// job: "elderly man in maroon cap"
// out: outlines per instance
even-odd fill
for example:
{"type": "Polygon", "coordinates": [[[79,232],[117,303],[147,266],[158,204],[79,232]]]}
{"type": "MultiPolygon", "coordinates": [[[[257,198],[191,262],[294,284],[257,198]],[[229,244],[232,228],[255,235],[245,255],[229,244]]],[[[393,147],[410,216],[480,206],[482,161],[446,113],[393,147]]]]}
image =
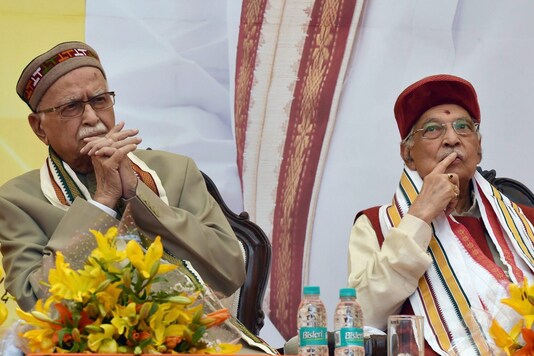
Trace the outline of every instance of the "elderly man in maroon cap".
{"type": "MultiPolygon", "coordinates": [[[[451,75],[436,75],[421,79],[404,90],[397,99],[394,110],[401,137],[400,152],[405,164],[399,183],[390,205],[374,207],[358,213],[350,236],[349,255],[350,272],[349,285],[356,288],[364,311],[365,324],[385,329],[388,315],[399,314],[415,314],[425,316],[426,353],[445,355],[453,350],[466,355],[489,354],[487,330],[483,315],[494,315],[499,307],[499,299],[507,293],[507,286],[510,282],[522,283],[525,278],[532,281],[534,268],[533,228],[530,222],[534,216],[533,210],[513,203],[480,175],[476,169],[481,160],[480,111],[475,90],[467,80],[451,75]]],[[[497,320],[506,327],[511,320],[497,320]]]]}
{"type": "Polygon", "coordinates": [[[79,254],[78,260],[84,262],[88,252],[79,237],[93,228],[101,229],[117,225],[126,208],[142,233],[150,239],[160,235],[169,258],[182,261],[195,276],[221,294],[230,295],[242,285],[245,277],[244,259],[239,242],[219,206],[207,190],[203,177],[193,161],[188,157],[155,150],[141,150],[136,147],[141,141],[137,129],[126,129],[124,122],[115,123],[114,107],[116,93],[110,90],[98,55],[94,49],[82,42],[61,43],[32,60],[22,72],[17,85],[17,93],[31,110],[28,121],[35,134],[48,148],[48,157],[40,170],[34,170],[13,179],[0,188],[0,242],[6,276],[5,285],[23,310],[31,309],[39,298],[45,296],[46,288],[41,282],[47,280],[46,266],[53,263],[55,252],[60,251],[79,254]]]}

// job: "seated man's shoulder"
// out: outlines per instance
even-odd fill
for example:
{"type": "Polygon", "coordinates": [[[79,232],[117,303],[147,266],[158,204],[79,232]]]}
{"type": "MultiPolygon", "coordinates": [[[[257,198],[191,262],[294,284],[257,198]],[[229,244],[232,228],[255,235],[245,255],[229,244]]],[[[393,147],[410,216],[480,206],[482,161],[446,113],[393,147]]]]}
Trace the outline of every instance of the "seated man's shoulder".
{"type": "Polygon", "coordinates": [[[366,215],[370,220],[373,220],[373,218],[378,218],[378,216],[379,210],[381,206],[375,206],[360,211],[355,215],[354,222],[362,215],[366,215]]]}
{"type": "Polygon", "coordinates": [[[182,155],[165,151],[157,150],[136,150],[133,154],[147,165],[151,169],[155,171],[164,184],[169,181],[180,181],[184,180],[186,176],[191,175],[200,177],[200,173],[193,159],[189,157],[182,155]]]}
{"type": "Polygon", "coordinates": [[[175,164],[179,164],[186,165],[193,161],[190,157],[183,155],[166,151],[161,150],[147,149],[139,149],[134,152],[134,155],[141,159],[150,166],[150,162],[156,164],[161,162],[162,163],[174,162],[175,164]]]}
{"type": "Polygon", "coordinates": [[[29,193],[29,194],[41,192],[40,181],[40,173],[38,169],[32,170],[9,180],[0,187],[0,196],[4,197],[12,195],[17,195],[23,193],[29,193]]]}

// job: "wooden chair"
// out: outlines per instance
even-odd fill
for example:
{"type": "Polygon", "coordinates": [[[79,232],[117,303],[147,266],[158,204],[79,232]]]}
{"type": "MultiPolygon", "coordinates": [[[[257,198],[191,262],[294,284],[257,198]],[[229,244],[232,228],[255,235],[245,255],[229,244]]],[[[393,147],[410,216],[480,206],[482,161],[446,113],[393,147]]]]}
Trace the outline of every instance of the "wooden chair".
{"type": "Polygon", "coordinates": [[[237,237],[244,247],[246,262],[246,279],[240,291],[237,309],[237,319],[250,331],[257,337],[264,324],[265,315],[262,308],[262,304],[268,280],[271,260],[271,244],[267,237],[261,228],[250,220],[247,212],[241,212],[238,216],[227,206],[213,181],[202,171],[206,183],[207,189],[218,203],[229,222],[237,237]]]}

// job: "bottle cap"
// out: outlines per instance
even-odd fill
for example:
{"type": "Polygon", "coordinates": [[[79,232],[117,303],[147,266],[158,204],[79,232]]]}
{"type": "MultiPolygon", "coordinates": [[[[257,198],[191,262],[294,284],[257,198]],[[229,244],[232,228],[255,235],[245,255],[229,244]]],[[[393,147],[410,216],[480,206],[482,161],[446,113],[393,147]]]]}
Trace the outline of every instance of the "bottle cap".
{"type": "Polygon", "coordinates": [[[303,294],[306,295],[319,295],[320,293],[320,287],[318,286],[304,286],[303,290],[303,294]]]}
{"type": "Polygon", "coordinates": [[[356,292],[355,288],[341,288],[339,292],[339,297],[356,297],[356,292]]]}

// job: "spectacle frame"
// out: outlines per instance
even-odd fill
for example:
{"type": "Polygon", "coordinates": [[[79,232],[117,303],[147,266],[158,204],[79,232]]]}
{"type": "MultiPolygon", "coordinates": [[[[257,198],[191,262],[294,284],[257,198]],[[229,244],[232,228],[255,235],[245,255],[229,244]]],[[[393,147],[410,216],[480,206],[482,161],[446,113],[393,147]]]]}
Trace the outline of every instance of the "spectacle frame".
{"type": "Polygon", "coordinates": [[[406,142],[413,136],[417,133],[422,132],[422,139],[432,140],[437,139],[441,137],[445,134],[447,126],[451,125],[456,134],[460,136],[468,136],[474,133],[478,133],[480,124],[474,122],[469,118],[460,118],[452,122],[446,123],[429,122],[425,124],[422,128],[415,130],[408,135],[402,142],[406,142]]]}
{"type": "Polygon", "coordinates": [[[79,117],[83,115],[87,104],[91,106],[94,111],[100,111],[111,108],[115,103],[115,91],[110,91],[95,96],[87,100],[80,100],[74,101],[54,107],[38,111],[35,113],[41,113],[58,112],[61,118],[66,119],[70,119],[79,117]]]}

